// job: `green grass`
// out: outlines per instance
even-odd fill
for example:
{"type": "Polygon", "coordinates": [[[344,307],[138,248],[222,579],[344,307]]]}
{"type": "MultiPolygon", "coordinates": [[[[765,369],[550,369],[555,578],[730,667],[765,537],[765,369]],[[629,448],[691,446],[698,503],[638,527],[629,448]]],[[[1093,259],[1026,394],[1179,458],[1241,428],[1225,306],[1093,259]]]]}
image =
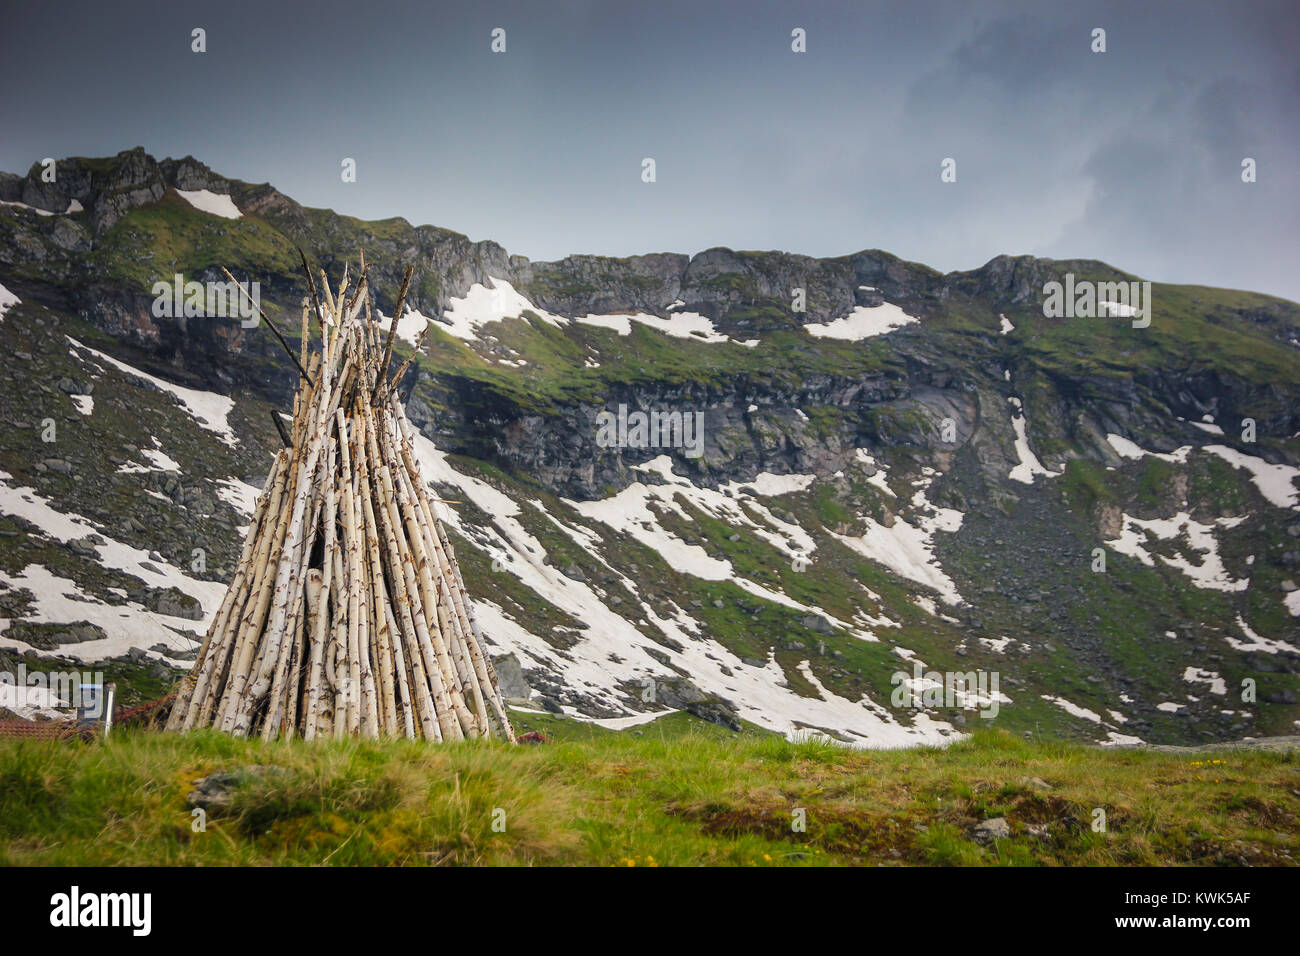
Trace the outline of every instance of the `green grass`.
{"type": "Polygon", "coordinates": [[[292,275],[298,267],[297,251],[284,235],[257,217],[249,216],[236,220],[223,220],[200,212],[183,199],[170,192],[157,202],[134,209],[114,225],[100,240],[90,259],[113,277],[141,291],[149,291],[156,281],[170,282],[174,273],[182,273],[188,281],[206,270],[224,267],[241,276],[250,273],[263,277],[292,275]]]}
{"type": "Polygon", "coordinates": [[[411,742],[257,743],[217,735],[124,734],[106,743],[0,742],[0,863],[15,865],[460,865],[726,866],[894,864],[1062,865],[1290,864],[1296,850],[1298,758],[1292,754],[1234,751],[1213,756],[1096,749],[985,732],[945,750],[853,752],[823,743],[792,744],[779,737],[699,729],[678,715],[675,725],[648,724],[635,733],[598,731],[535,747],[474,742],[435,747],[411,742]],[[254,764],[281,769],[242,781],[227,808],[209,812],[204,832],[197,832],[185,797],[200,776],[254,764]],[[1009,820],[1011,837],[983,848],[968,836],[974,823],[999,815],[1009,820]],[[1095,807],[1106,812],[1107,833],[1092,831],[1095,807]],[[803,833],[791,827],[799,810],[808,822],[803,833]]]}
{"type": "Polygon", "coordinates": [[[1158,508],[1165,502],[1173,498],[1171,490],[1175,473],[1174,466],[1160,459],[1148,456],[1142,460],[1137,485],[1137,502],[1148,508],[1158,508]]]}
{"type": "Polygon", "coordinates": [[[1268,387],[1272,383],[1296,381],[1300,371],[1300,359],[1292,352],[1277,347],[1277,341],[1294,328],[1298,317],[1294,304],[1264,295],[1203,287],[1153,284],[1151,326],[1137,330],[1124,320],[1087,318],[1049,319],[1031,311],[1017,315],[1018,340],[1024,340],[1023,357],[1057,379],[1070,379],[1083,394],[1105,395],[1114,383],[1130,380],[1150,381],[1153,368],[1188,379],[1201,377],[1243,381],[1260,387],[1241,403],[1242,412],[1263,421],[1285,409],[1285,401],[1268,387]]]}
{"type": "Polygon", "coordinates": [[[1113,478],[1106,473],[1103,465],[1086,458],[1073,458],[1068,461],[1065,468],[1062,489],[1071,507],[1076,513],[1087,514],[1095,505],[1112,503],[1116,497],[1113,478]]]}
{"type": "MultiPolygon", "coordinates": [[[[683,401],[702,400],[713,390],[744,386],[744,390],[797,389],[827,376],[856,379],[862,376],[899,379],[905,370],[886,344],[811,339],[806,333],[783,330],[764,333],[758,346],[750,349],[734,342],[703,345],[696,340],[676,338],[634,322],[627,336],[611,330],[575,323],[561,329],[529,314],[485,325],[481,334],[494,337],[498,345],[526,357],[528,364],[521,368],[500,366],[434,325],[420,366],[453,392],[473,412],[490,416],[519,410],[552,415],[578,403],[602,403],[628,388],[671,386],[681,392],[683,401]],[[598,368],[584,365],[594,349],[598,368]]],[[[832,428],[842,413],[828,408],[821,411],[821,427],[832,428]]],[[[427,378],[420,389],[430,389],[427,378]]]]}

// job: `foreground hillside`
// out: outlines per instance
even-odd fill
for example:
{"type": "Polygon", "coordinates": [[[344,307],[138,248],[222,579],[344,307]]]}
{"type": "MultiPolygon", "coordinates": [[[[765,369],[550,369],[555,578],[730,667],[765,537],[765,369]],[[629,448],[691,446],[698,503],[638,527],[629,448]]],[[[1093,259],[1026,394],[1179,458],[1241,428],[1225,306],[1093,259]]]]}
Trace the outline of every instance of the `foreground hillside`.
{"type": "Polygon", "coordinates": [[[265,326],[246,328],[233,318],[158,315],[154,283],[220,281],[220,264],[261,283],[264,308],[295,341],[305,291],[296,246],[335,281],[364,249],[381,311],[392,311],[403,268],[414,265],[410,311],[398,323],[398,355],[423,345],[403,387],[423,475],[434,487],[507,694],[522,706],[620,725],[683,710],[728,729],[751,724],[792,736],[815,732],[864,747],[946,743],[977,726],[1105,743],[1195,743],[1296,732],[1300,700],[1300,305],[1249,292],[1153,283],[1147,326],[1114,309],[1100,316],[1048,317],[1041,292],[1047,280],[1137,280],[1106,263],[999,256],[977,270],[944,274],[874,249],[832,259],[727,250],[537,263],[438,227],[363,221],[300,205],[270,186],[229,181],[192,159],[157,161],[136,149],[114,158],[61,160],[58,182],[0,174],[0,349],[12,357],[0,375],[0,650],[30,669],[94,668],[132,676],[131,701],[157,697],[191,660],[229,578],[296,374],[265,326]],[[600,416],[620,411],[676,415],[700,427],[667,448],[601,440],[600,416]],[[979,693],[899,705],[899,682],[919,691],[955,673],[999,678],[979,693]]]}
{"type": "Polygon", "coordinates": [[[632,734],[574,728],[569,740],[532,747],[474,744],[433,747],[412,743],[260,744],[218,736],[124,735],[106,744],[62,745],[0,741],[0,865],[308,865],[572,864],[602,866],[969,864],[974,865],[1290,865],[1300,853],[1300,760],[1294,753],[1236,750],[1202,754],[1098,749],[1075,745],[1025,742],[1004,733],[982,733],[945,749],[857,752],[821,743],[793,744],[775,735],[727,733],[677,715],[632,734]],[[253,767],[229,785],[204,787],[210,802],[203,833],[187,800],[198,778],[253,767]],[[1106,832],[1093,832],[1098,807],[1105,813],[1106,832]],[[791,829],[800,809],[807,824],[802,833],[791,829]]]}

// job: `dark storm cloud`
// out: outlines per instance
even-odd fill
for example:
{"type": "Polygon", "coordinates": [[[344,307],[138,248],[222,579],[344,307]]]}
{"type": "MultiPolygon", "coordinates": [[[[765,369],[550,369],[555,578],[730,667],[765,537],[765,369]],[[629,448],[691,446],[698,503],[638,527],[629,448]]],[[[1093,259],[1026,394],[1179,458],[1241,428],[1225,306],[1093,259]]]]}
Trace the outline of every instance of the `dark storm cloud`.
{"type": "Polygon", "coordinates": [[[947,270],[977,266],[998,253],[1100,258],[1148,278],[1252,288],[1300,300],[1295,223],[1300,221],[1298,19],[1292,3],[993,2],[976,7],[951,0],[886,3],[351,3],[301,3],[28,4],[8,12],[0,64],[0,169],[23,170],[44,156],[108,154],[140,143],[158,156],[193,154],[227,175],[272,183],[301,201],[368,218],[398,215],[493,239],[533,259],[583,252],[698,251],[714,244],[835,255],[874,246],[947,270]],[[338,162],[346,155],[358,160],[358,183],[341,183],[338,162]],[[188,51],[192,27],[208,29],[208,54],[188,51]],[[489,30],[507,28],[508,53],[489,53],[489,30]],[[790,30],[807,29],[808,53],[790,52],[790,30]],[[1257,159],[1259,182],[1241,183],[1240,161],[1257,159]],[[958,182],[940,183],[940,161],[957,159],[958,182]],[[1090,52],[1092,28],[1106,28],[1108,53],[1090,52]],[[640,182],[641,159],[656,159],[658,182],[640,182]]]}

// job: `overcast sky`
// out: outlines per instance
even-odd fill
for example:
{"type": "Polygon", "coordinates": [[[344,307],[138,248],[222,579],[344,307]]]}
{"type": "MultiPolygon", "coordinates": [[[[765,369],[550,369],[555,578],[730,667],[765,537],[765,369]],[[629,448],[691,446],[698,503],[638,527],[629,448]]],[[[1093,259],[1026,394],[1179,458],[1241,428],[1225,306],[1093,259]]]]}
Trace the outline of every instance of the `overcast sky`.
{"type": "Polygon", "coordinates": [[[582,253],[696,252],[716,245],[832,256],[875,247],[946,270],[975,268],[1000,253],[1097,258],[1152,279],[1248,288],[1300,300],[1300,60],[1300,5],[1293,0],[1210,2],[951,2],[927,0],[837,3],[518,2],[96,3],[9,4],[0,50],[0,169],[23,172],[44,156],[108,155],[139,144],[158,157],[192,154],[224,175],[273,185],[299,201],[366,218],[394,216],[445,226],[538,260],[582,253]],[[357,183],[341,182],[342,158],[357,160],[357,183]],[[194,27],[206,29],[207,53],[190,52],[194,27]],[[791,30],[806,30],[807,53],[791,52],[791,30]],[[956,159],[956,183],[940,182],[941,161],[956,159]],[[1241,182],[1244,157],[1256,159],[1258,182],[1241,182]],[[1106,29],[1107,53],[1090,51],[1095,27],[1106,29]],[[506,53],[489,49],[496,26],[506,30],[506,53]],[[657,182],[641,182],[645,157],[655,159],[657,182]]]}

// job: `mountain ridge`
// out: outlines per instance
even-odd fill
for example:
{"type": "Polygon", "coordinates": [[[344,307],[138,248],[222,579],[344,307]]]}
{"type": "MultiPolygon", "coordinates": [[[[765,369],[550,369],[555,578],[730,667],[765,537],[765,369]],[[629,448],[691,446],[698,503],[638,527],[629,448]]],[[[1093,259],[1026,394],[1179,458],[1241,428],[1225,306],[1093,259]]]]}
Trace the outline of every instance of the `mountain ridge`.
{"type": "MultiPolygon", "coordinates": [[[[52,183],[42,182],[42,164],[34,164],[25,176],[0,171],[0,201],[22,203],[42,212],[61,215],[74,200],[86,208],[94,237],[99,237],[119,221],[130,208],[160,200],[168,187],[188,190],[205,189],[233,196],[242,210],[304,229],[317,214],[369,226],[379,234],[380,227],[403,228],[414,234],[454,241],[476,251],[473,256],[501,266],[500,277],[509,281],[528,276],[528,269],[542,269],[542,282],[550,272],[603,266],[676,263],[679,278],[694,271],[712,272],[722,259],[742,264],[747,260],[786,260],[801,266],[880,261],[882,278],[890,282],[889,267],[945,280],[950,287],[990,289],[995,281],[1015,286],[1008,302],[1022,302],[1034,294],[1034,280],[1054,263],[1083,270],[1109,272],[1117,278],[1135,278],[1095,259],[1050,260],[1027,255],[997,255],[978,268],[943,273],[921,263],[904,260],[881,249],[863,249],[835,256],[813,257],[780,250],[735,250],[717,245],[691,254],[664,251],[619,257],[585,253],[572,254],[557,260],[533,260],[509,253],[493,240],[470,241],[464,233],[431,224],[414,225],[401,216],[366,221],[331,209],[301,206],[269,183],[253,184],[219,175],[192,156],[157,160],[138,146],[109,158],[67,157],[54,164],[64,173],[52,183]]],[[[814,302],[807,313],[814,319],[822,315],[814,302]]],[[[454,293],[462,296],[466,288],[457,288],[454,293]]],[[[780,298],[790,298],[783,289],[780,298]]]]}

